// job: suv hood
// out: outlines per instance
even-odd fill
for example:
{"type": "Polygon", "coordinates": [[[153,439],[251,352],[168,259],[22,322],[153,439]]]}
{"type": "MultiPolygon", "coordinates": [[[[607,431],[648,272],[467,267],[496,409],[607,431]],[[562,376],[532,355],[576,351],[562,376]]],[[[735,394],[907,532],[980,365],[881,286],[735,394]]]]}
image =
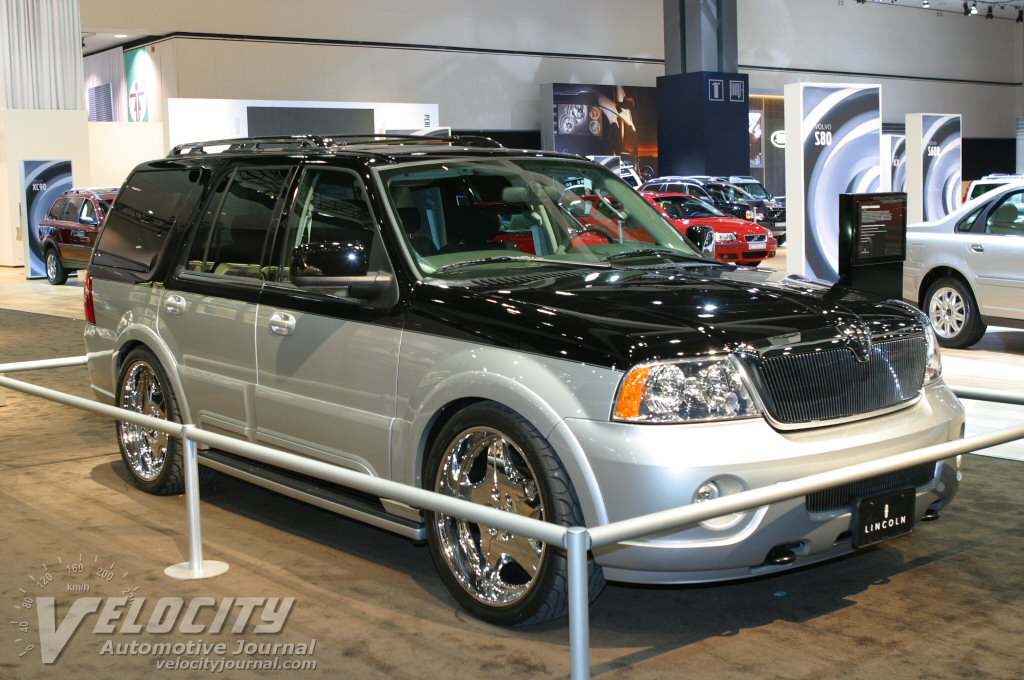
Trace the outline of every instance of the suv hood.
{"type": "Polygon", "coordinates": [[[865,324],[873,337],[921,331],[921,316],[904,303],[880,298],[839,285],[831,286],[779,274],[696,263],[669,267],[620,269],[524,270],[523,274],[452,282],[423,282],[416,287],[406,320],[406,329],[495,345],[622,370],[646,361],[697,356],[732,351],[762,352],[802,344],[836,345],[865,324]]]}

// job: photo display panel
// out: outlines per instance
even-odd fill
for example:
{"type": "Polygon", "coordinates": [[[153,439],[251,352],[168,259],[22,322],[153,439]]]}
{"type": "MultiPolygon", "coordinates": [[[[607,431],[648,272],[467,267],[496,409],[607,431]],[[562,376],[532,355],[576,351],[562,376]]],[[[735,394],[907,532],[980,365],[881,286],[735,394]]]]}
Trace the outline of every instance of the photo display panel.
{"type": "Polygon", "coordinates": [[[875,192],[881,189],[881,138],[880,87],[876,85],[842,85],[799,83],[786,86],[787,190],[788,272],[835,283],[839,278],[839,221],[837,197],[841,194],[875,192]]]}

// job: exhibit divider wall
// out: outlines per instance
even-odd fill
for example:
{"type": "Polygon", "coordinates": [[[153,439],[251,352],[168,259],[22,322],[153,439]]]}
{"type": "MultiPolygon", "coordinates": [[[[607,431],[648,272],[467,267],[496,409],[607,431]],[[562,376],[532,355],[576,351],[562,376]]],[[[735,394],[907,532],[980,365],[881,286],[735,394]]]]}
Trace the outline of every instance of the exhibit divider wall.
{"type": "Polygon", "coordinates": [[[906,139],[905,135],[882,134],[882,160],[889,159],[889,172],[882,171],[880,179],[881,183],[880,190],[886,192],[906,192],[906,139]]]}
{"type": "Polygon", "coordinates": [[[785,86],[787,235],[788,273],[831,282],[838,281],[839,195],[879,191],[881,184],[881,94],[879,85],[795,83],[785,86]]]}
{"type": "Polygon", "coordinates": [[[907,182],[906,189],[908,196],[908,222],[913,223],[940,219],[960,206],[962,202],[961,180],[962,172],[962,123],[960,114],[915,113],[906,115],[907,182]]]}

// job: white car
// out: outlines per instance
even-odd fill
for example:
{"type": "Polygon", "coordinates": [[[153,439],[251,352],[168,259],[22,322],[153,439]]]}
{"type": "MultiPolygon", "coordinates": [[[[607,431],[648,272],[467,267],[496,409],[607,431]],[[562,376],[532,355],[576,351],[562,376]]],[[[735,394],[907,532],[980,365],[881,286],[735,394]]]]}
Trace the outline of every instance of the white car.
{"type": "Polygon", "coordinates": [[[976,343],[984,334],[988,324],[1024,328],[1024,180],[1017,180],[969,201],[959,209],[939,220],[907,226],[907,256],[903,272],[903,297],[919,305],[930,318],[940,344],[947,347],[962,348],[976,343]]]}

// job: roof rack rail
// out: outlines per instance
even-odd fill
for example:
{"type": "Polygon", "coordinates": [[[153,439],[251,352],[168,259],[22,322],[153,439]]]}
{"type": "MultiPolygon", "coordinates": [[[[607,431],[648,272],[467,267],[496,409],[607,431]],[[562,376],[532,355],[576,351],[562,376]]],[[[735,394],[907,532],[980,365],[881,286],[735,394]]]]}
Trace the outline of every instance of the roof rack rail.
{"type": "Polygon", "coordinates": [[[187,155],[212,153],[208,149],[214,147],[224,147],[215,153],[243,151],[274,151],[298,149],[325,148],[329,145],[322,136],[311,135],[295,135],[291,136],[268,136],[224,139],[182,144],[177,145],[168,153],[168,157],[187,155]]]}
{"type": "Polygon", "coordinates": [[[379,133],[369,133],[365,134],[349,134],[325,135],[324,140],[328,145],[345,146],[363,144],[386,144],[390,142],[405,143],[443,144],[495,148],[502,148],[501,144],[492,138],[474,135],[427,135],[379,133]]]}

